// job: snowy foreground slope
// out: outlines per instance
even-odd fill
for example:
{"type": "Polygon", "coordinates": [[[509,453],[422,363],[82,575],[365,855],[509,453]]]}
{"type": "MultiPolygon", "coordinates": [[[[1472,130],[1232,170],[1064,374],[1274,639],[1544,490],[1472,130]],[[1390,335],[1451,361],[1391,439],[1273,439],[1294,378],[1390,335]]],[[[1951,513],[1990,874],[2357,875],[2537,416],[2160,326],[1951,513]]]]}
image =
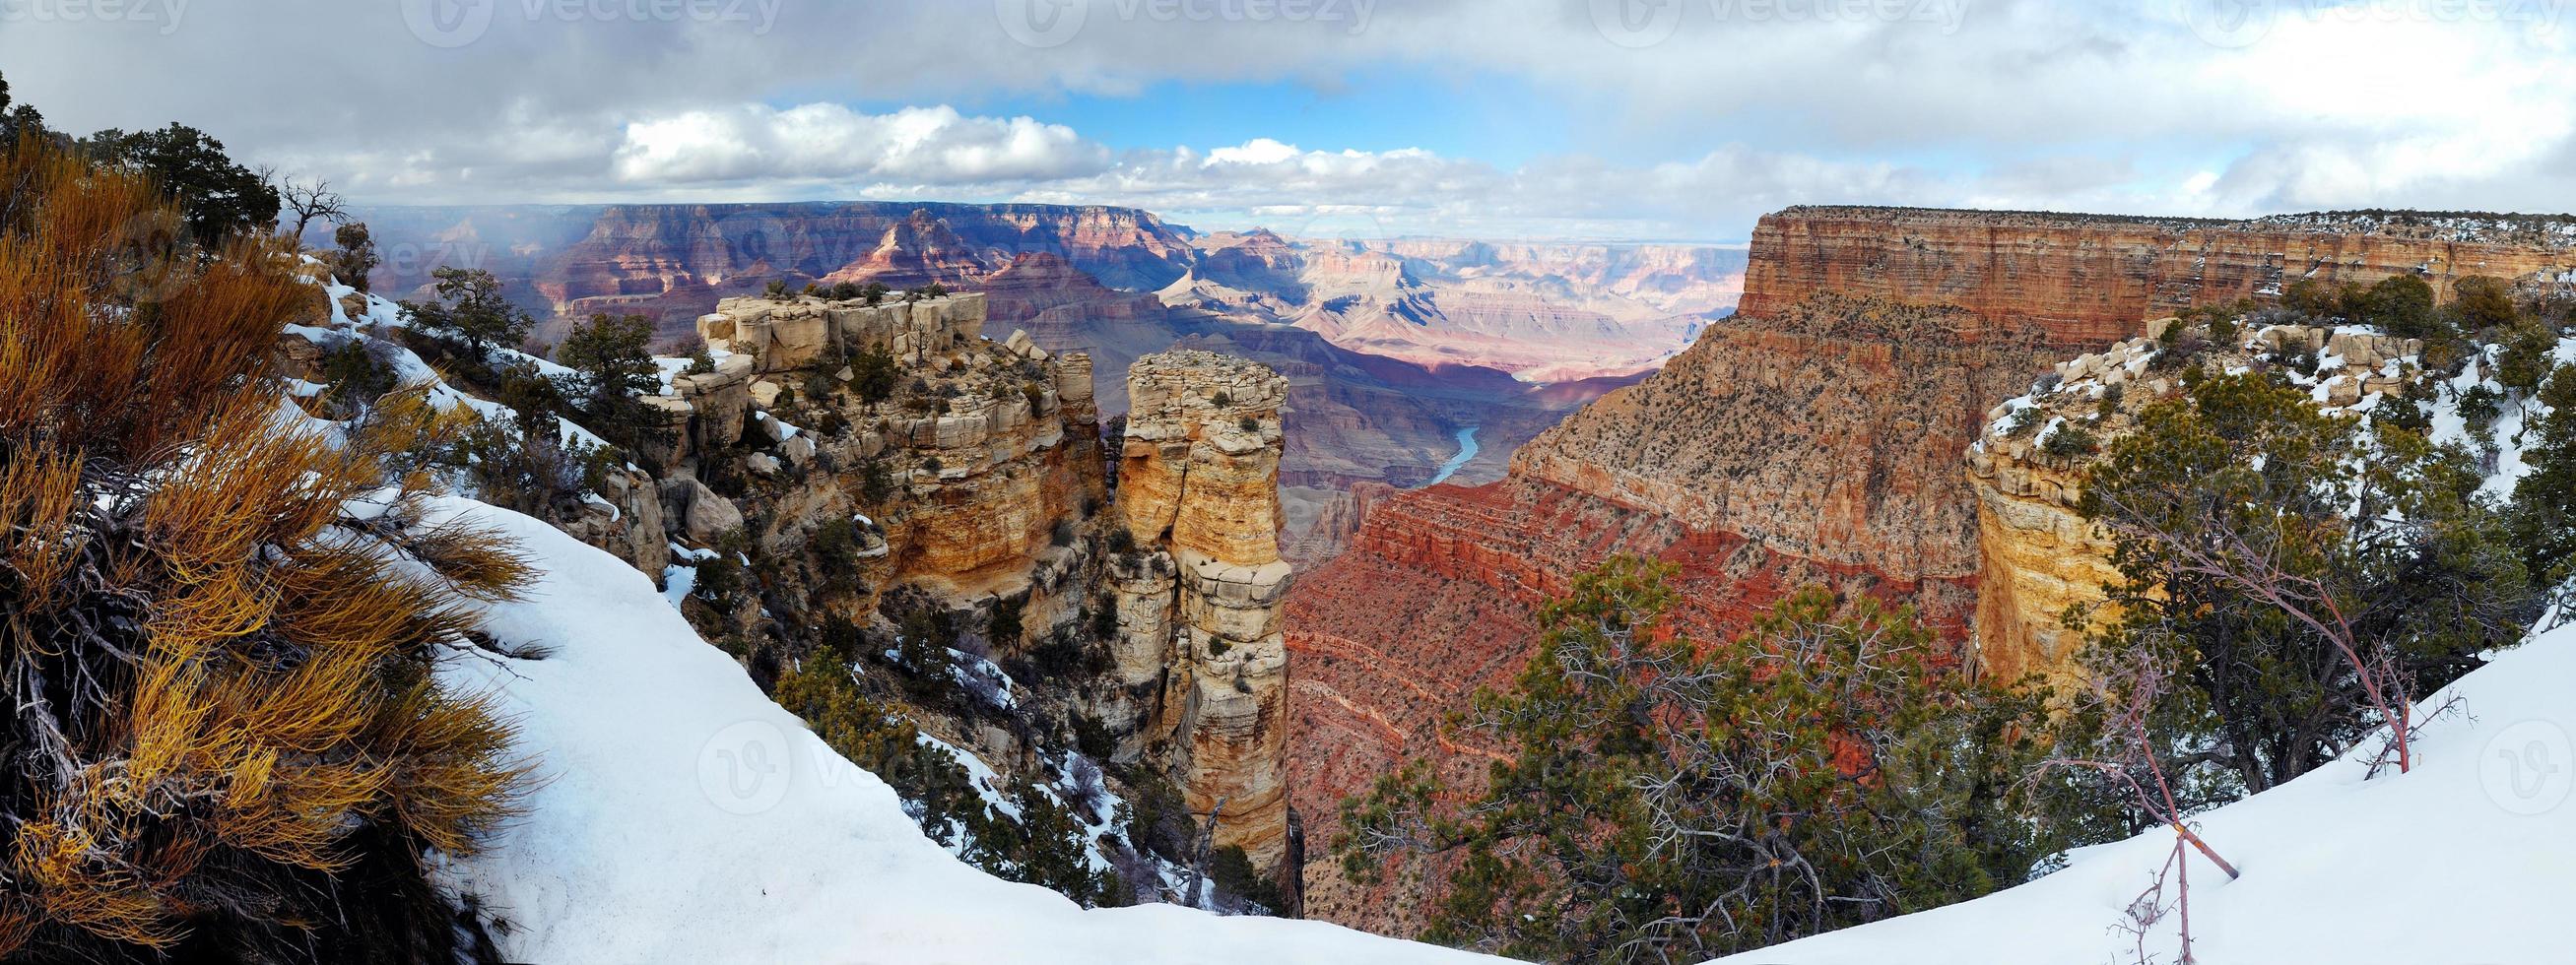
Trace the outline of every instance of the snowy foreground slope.
{"type": "Polygon", "coordinates": [[[498,835],[486,853],[454,863],[450,877],[515,926],[502,948],[505,959],[553,965],[671,963],[1326,962],[1341,965],[1491,961],[1457,951],[1381,938],[1323,923],[1212,915],[1168,905],[1087,911],[1047,889],[1001,881],[959,862],[922,835],[887,784],[837,756],[763,695],[727,656],[701,641],[644,577],[620,561],[527,517],[459,499],[437,508],[517,537],[542,571],[526,602],[493,606],[489,630],[507,647],[542,647],[551,653],[536,660],[459,659],[443,672],[460,688],[495,692],[541,774],[524,816],[498,835]]]}
{"type": "MultiPolygon", "coordinates": [[[[2576,962],[2576,802],[2568,798],[2576,770],[2569,737],[2576,734],[2576,624],[2543,634],[2457,682],[2425,707],[2459,696],[2460,712],[2432,724],[2414,747],[2421,760],[2412,773],[2362,780],[2364,767],[2350,759],[2195,819],[2201,833],[2244,874],[2234,882],[2195,854],[2189,869],[2194,957],[2204,965],[2270,965],[2277,962],[2537,965],[2576,962]]],[[[2135,961],[2135,938],[2112,931],[2173,845],[2168,831],[2077,852],[2070,867],[2043,879],[1983,898],[1724,959],[1727,963],[2067,965],[2135,961]]],[[[2171,915],[2144,947],[2157,963],[2178,959],[2171,915]]]]}

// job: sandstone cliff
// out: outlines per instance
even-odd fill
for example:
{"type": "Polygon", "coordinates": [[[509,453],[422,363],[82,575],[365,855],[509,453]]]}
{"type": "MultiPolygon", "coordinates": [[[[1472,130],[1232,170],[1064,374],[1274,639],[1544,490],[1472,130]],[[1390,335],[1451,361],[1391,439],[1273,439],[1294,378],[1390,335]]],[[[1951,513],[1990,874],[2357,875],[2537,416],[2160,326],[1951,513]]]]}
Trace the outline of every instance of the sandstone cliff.
{"type": "MultiPolygon", "coordinates": [[[[1211,351],[1256,360],[1290,379],[1289,397],[1283,408],[1286,440],[1281,465],[1288,533],[1301,566],[1338,552],[1346,530],[1309,534],[1315,520],[1340,511],[1348,488],[1361,484],[1419,485],[1457,451],[1457,431],[1474,425],[1484,454],[1457,474],[1464,481],[1489,480],[1500,476],[1504,458],[1513,448],[1561,418],[1564,412],[1622,383],[1609,381],[1542,386],[1521,382],[1498,370],[1460,366],[1432,368],[1344,349],[1310,332],[1284,325],[1249,324],[1197,309],[1166,306],[1153,295],[1110,290],[1050,252],[1021,256],[1008,267],[972,284],[988,301],[992,319],[1025,328],[1035,342],[1049,349],[1089,354],[1103,371],[1119,372],[1139,358],[1176,347],[1211,351]]],[[[1112,379],[1100,385],[1100,408],[1108,414],[1126,411],[1125,382],[1112,379]]]]}
{"type": "MultiPolygon", "coordinates": [[[[2077,658],[2086,631],[2115,615],[2100,608],[2105,586],[2119,582],[2108,536],[2078,513],[2084,477],[2098,453],[2049,454],[2044,447],[2052,433],[2079,427],[2104,447],[2135,428],[2135,415],[2143,406],[2180,392],[2179,369],[2159,364],[2160,344],[2142,336],[2057,364],[2055,384],[2006,401],[1987,414],[1986,429],[1966,457],[1969,479],[1975,495],[1981,556],[1975,655],[1979,672],[2006,681],[2034,675],[2065,688],[2080,682],[2077,658]],[[2071,628],[2062,619],[2073,607],[2086,607],[2090,621],[2071,628]]],[[[2423,341],[2297,324],[2242,328],[2238,341],[2201,351],[2191,363],[2218,371],[2280,365],[2293,353],[2323,354],[2331,365],[2314,374],[2285,369],[2286,376],[2312,389],[2322,409],[2356,412],[2427,377],[2418,360],[2423,341]]],[[[2152,332],[2175,322],[2166,318],[2145,325],[2152,332]]]]}
{"type": "Polygon", "coordinates": [[[2171,315],[2185,307],[2277,294],[2287,282],[2305,277],[2368,282],[2397,273],[2423,273],[2441,294],[2457,276],[2480,274],[2508,277],[2569,270],[2576,237],[2565,223],[2535,218],[2349,213],[2230,220],[1858,207],[1795,207],[1764,217],[1757,225],[1739,313],[1765,317],[1818,291],[1956,305],[1994,322],[2038,327],[2058,346],[2081,347],[2129,337],[2145,319],[2171,315]]]}
{"type": "MultiPolygon", "coordinates": [[[[1475,748],[1441,747],[1432,723],[1480,684],[1503,682],[1528,658],[1533,606],[1614,551],[1661,557],[1681,568],[1682,620],[1704,635],[1727,633],[1803,582],[1914,603],[1966,659],[1971,623],[2034,640],[2065,587],[2093,577],[2071,553],[2083,534],[2065,530],[2046,470],[2007,470],[1981,492],[1960,468],[1992,402],[2020,393],[2053,363],[2136,334],[2145,318],[2184,306],[2264,296],[2295,277],[2361,281],[2422,269],[2442,288],[2460,274],[2566,273],[2570,228],[2560,220],[2331,215],[2235,222],[1869,208],[1795,208],[1766,217],[1754,233],[1743,303],[1650,378],[1604,397],[1522,448],[1501,483],[1402,493],[1374,505],[1342,554],[1302,579],[1290,602],[1291,649],[1300,659],[1292,706],[1292,791],[1301,801],[1336,801],[1406,757],[1439,754],[1457,778],[1476,780],[1475,748]],[[1980,532],[2027,530],[1990,553],[1980,532]],[[2027,492],[2037,498],[2002,505],[1995,494],[2027,492]],[[1978,592],[1988,582],[2006,585],[1992,600],[1978,592]]],[[[1320,864],[1307,882],[1310,913],[1350,923],[1401,927],[1402,895],[1355,893],[1320,864]]],[[[1315,835],[1328,840],[1330,809],[1317,807],[1315,835]]]]}
{"type": "MultiPolygon", "coordinates": [[[[1520,449],[1505,480],[1476,488],[1445,486],[1400,494],[1374,505],[1348,548],[1306,578],[1291,599],[1291,647],[1301,667],[1294,689],[1293,791],[1301,800],[1337,801],[1405,758],[1437,753],[1457,781],[1479,780],[1483,748],[1444,747],[1435,726],[1479,685],[1505,685],[1530,656],[1536,606],[1568,588],[1570,578],[1620,551],[1660,558],[1680,568],[1684,605],[1675,616],[1703,639],[1724,639],[1805,582],[1912,602],[1953,640],[1963,639],[1975,601],[1975,512],[1956,462],[1978,429],[1979,400],[2016,392],[2044,362],[2034,333],[1959,335],[1984,326],[1966,311],[1823,295],[1765,319],[1724,319],[1655,375],[1596,401],[1520,449]]],[[[1382,914],[1403,896],[1355,893],[1320,865],[1308,878],[1309,912],[1349,923],[1400,927],[1382,914]]]]}
{"type": "MultiPolygon", "coordinates": [[[[540,338],[557,338],[569,322],[600,313],[652,315],[674,339],[694,332],[692,321],[780,280],[797,290],[812,281],[882,282],[901,289],[931,283],[987,296],[987,315],[997,336],[1017,326],[1049,352],[1083,351],[1111,374],[1141,356],[1184,345],[1254,358],[1293,379],[1284,469],[1291,531],[1309,561],[1337,552],[1339,540],[1304,540],[1304,526],[1334,508],[1354,482],[1419,485],[1456,451],[1457,432],[1474,426],[1484,455],[1459,473],[1461,481],[1498,478],[1510,449],[1610,386],[1582,381],[1535,386],[1478,364],[1480,352],[1427,348],[1416,363],[1353,351],[1284,324],[1313,301],[1306,259],[1315,246],[1266,231],[1200,236],[1139,210],[1099,206],[803,203],[391,210],[371,213],[381,245],[433,253],[432,262],[490,268],[513,297],[541,316],[540,338]],[[1156,297],[1173,286],[1204,289],[1205,299],[1156,297]]],[[[1406,274],[1451,298],[1448,331],[1418,334],[1457,350],[1480,338],[1510,341],[1519,360],[1572,365],[1576,376],[1603,367],[1579,359],[1616,357],[1606,368],[1629,373],[1679,346],[1698,323],[1685,315],[1733,301],[1736,251],[1686,246],[1527,245],[1406,241],[1333,248],[1396,279],[1406,274]]],[[[425,265],[387,267],[378,280],[387,290],[419,284],[425,265]]],[[[1124,381],[1113,376],[1098,386],[1102,413],[1125,411],[1124,381]]],[[[1317,272],[1345,289],[1368,273],[1317,272]]]]}
{"type": "Polygon", "coordinates": [[[1120,615],[1115,661],[1120,680],[1134,691],[1155,690],[1152,707],[1134,707],[1148,741],[1170,741],[1177,752],[1174,766],[1188,811],[1200,822],[1214,821],[1216,846],[1239,846],[1259,870],[1294,874],[1284,755],[1287,655],[1282,632],[1282,603],[1291,569],[1279,556],[1278,468],[1282,450],[1279,413],[1289,382],[1258,363],[1187,349],[1140,358],[1129,371],[1130,406],[1119,473],[1118,519],[1135,551],[1113,563],[1111,584],[1120,615]]]}
{"type": "Polygon", "coordinates": [[[596,312],[642,312],[660,317],[668,334],[680,334],[690,318],[709,312],[722,297],[757,293],[772,280],[786,280],[793,289],[818,280],[881,281],[900,288],[938,281],[952,285],[998,271],[1020,254],[1050,252],[1113,286],[1152,289],[1181,276],[1191,255],[1185,234],[1141,210],[1096,206],[994,205],[887,202],[708,205],[626,205],[566,211],[566,220],[589,219],[589,231],[582,239],[527,259],[504,259],[504,283],[531,282],[557,324],[596,312]]]}

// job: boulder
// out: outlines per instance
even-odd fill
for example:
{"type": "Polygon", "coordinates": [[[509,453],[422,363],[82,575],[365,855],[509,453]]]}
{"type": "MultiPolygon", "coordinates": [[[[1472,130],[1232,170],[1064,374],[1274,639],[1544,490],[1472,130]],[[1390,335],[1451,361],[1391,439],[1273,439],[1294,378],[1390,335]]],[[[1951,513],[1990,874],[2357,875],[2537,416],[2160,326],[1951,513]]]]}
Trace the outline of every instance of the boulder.
{"type": "Polygon", "coordinates": [[[666,516],[681,520],[681,533],[698,545],[710,545],[726,533],[744,528],[745,520],[738,507],[691,476],[678,476],[661,481],[660,490],[666,516]]]}

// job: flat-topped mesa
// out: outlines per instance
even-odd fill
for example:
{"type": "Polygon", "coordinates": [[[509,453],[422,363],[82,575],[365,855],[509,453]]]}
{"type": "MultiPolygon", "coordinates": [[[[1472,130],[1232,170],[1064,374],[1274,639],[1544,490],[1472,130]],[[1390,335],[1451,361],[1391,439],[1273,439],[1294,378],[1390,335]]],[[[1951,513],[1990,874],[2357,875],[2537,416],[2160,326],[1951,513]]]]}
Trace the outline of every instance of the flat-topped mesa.
{"type": "Polygon", "coordinates": [[[1122,712],[1149,721],[1138,730],[1148,742],[1170,741],[1173,768],[1188,808],[1200,822],[1216,817],[1215,845],[1242,847],[1257,869],[1277,873],[1294,888],[1284,766],[1286,655],[1281,616],[1292,569],[1280,558],[1278,472],[1283,443],[1279,414],[1290,382],[1259,363],[1203,351],[1177,350],[1140,358],[1128,372],[1129,412],[1123,445],[1116,512],[1136,551],[1112,559],[1111,588],[1120,614],[1120,638],[1114,646],[1117,673],[1134,701],[1122,712]]]}
{"type": "Polygon", "coordinates": [[[910,301],[889,301],[875,306],[809,296],[728,298],[719,303],[715,312],[699,317],[696,331],[712,348],[753,356],[756,372],[771,373],[804,368],[869,348],[881,348],[907,362],[955,351],[981,337],[986,316],[985,296],[979,292],[910,301]]]}
{"type": "Polygon", "coordinates": [[[2544,272],[2561,276],[2576,267],[2576,219],[2548,216],[2378,212],[2335,212],[2235,220],[1897,208],[1801,206],[1764,216],[1755,231],[1740,316],[1768,317],[1821,291],[1965,307],[1990,327],[2037,328],[2054,345],[2094,347],[2134,335],[2141,320],[2171,315],[2186,307],[2274,295],[2299,278],[2368,282],[2399,273],[2420,274],[2445,298],[2453,280],[2471,274],[2514,278],[2544,272]]]}

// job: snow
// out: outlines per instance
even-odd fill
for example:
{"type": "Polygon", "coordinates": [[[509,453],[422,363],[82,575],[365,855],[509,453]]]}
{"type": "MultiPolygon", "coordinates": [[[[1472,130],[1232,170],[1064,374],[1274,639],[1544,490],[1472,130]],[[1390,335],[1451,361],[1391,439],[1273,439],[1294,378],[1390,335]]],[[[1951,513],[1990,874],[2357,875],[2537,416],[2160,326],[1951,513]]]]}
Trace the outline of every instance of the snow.
{"type": "Polygon", "coordinates": [[[688,549],[677,543],[669,543],[669,549],[674,561],[664,567],[664,589],[661,596],[677,612],[693,591],[697,573],[696,563],[717,557],[720,553],[713,549],[688,549]],[[684,564],[678,560],[691,561],[684,564]]]}
{"type": "MultiPolygon", "coordinates": [[[[2349,758],[2271,790],[2197,816],[2198,832],[2244,873],[2233,882],[2195,853],[2189,866],[2194,954],[2205,965],[2288,962],[2383,963],[2471,962],[2520,964],[2570,961],[2565,899],[2576,892],[2576,805],[2567,801],[2576,770],[2570,739],[2576,723],[2576,628],[2568,625],[2507,652],[2422,704],[2432,708],[2457,695],[2463,711],[2431,723],[2413,747],[2420,759],[2413,772],[2363,780],[2364,764],[2349,758]]],[[[1904,962],[1910,965],[2045,965],[2132,960],[2132,939],[2111,931],[2173,846],[2169,830],[2075,852],[2069,867],[2045,878],[1979,899],[1773,947],[1723,961],[1783,965],[1904,962]]],[[[2177,958],[2171,915],[2146,948],[2162,962],[2177,958]]]]}
{"type": "Polygon", "coordinates": [[[445,499],[432,515],[494,527],[521,541],[541,574],[524,601],[492,605],[488,629],[504,642],[547,647],[545,659],[494,661],[461,656],[442,669],[443,678],[467,691],[491,693],[539,773],[522,816],[500,830],[479,855],[450,859],[449,882],[479,895],[516,927],[501,939],[504,959],[567,965],[646,962],[907,962],[1372,963],[1488,961],[1462,952],[1372,936],[1323,923],[1212,915],[1166,904],[1089,911],[1044,888],[1001,881],[959,862],[923,835],[888,785],[832,753],[793,716],[768,701],[729,657],[699,639],[639,572],[533,519],[460,499],[445,499]]]}
{"type": "Polygon", "coordinates": [[[955,648],[945,648],[950,659],[949,671],[953,679],[970,693],[980,693],[998,708],[1009,709],[1017,706],[1014,690],[1015,682],[996,664],[984,657],[962,651],[955,648]]]}
{"type": "Polygon", "coordinates": [[[802,432],[801,428],[774,417],[768,412],[761,410],[753,410],[755,419],[777,427],[773,434],[776,440],[782,442],[793,438],[802,432]]]}

